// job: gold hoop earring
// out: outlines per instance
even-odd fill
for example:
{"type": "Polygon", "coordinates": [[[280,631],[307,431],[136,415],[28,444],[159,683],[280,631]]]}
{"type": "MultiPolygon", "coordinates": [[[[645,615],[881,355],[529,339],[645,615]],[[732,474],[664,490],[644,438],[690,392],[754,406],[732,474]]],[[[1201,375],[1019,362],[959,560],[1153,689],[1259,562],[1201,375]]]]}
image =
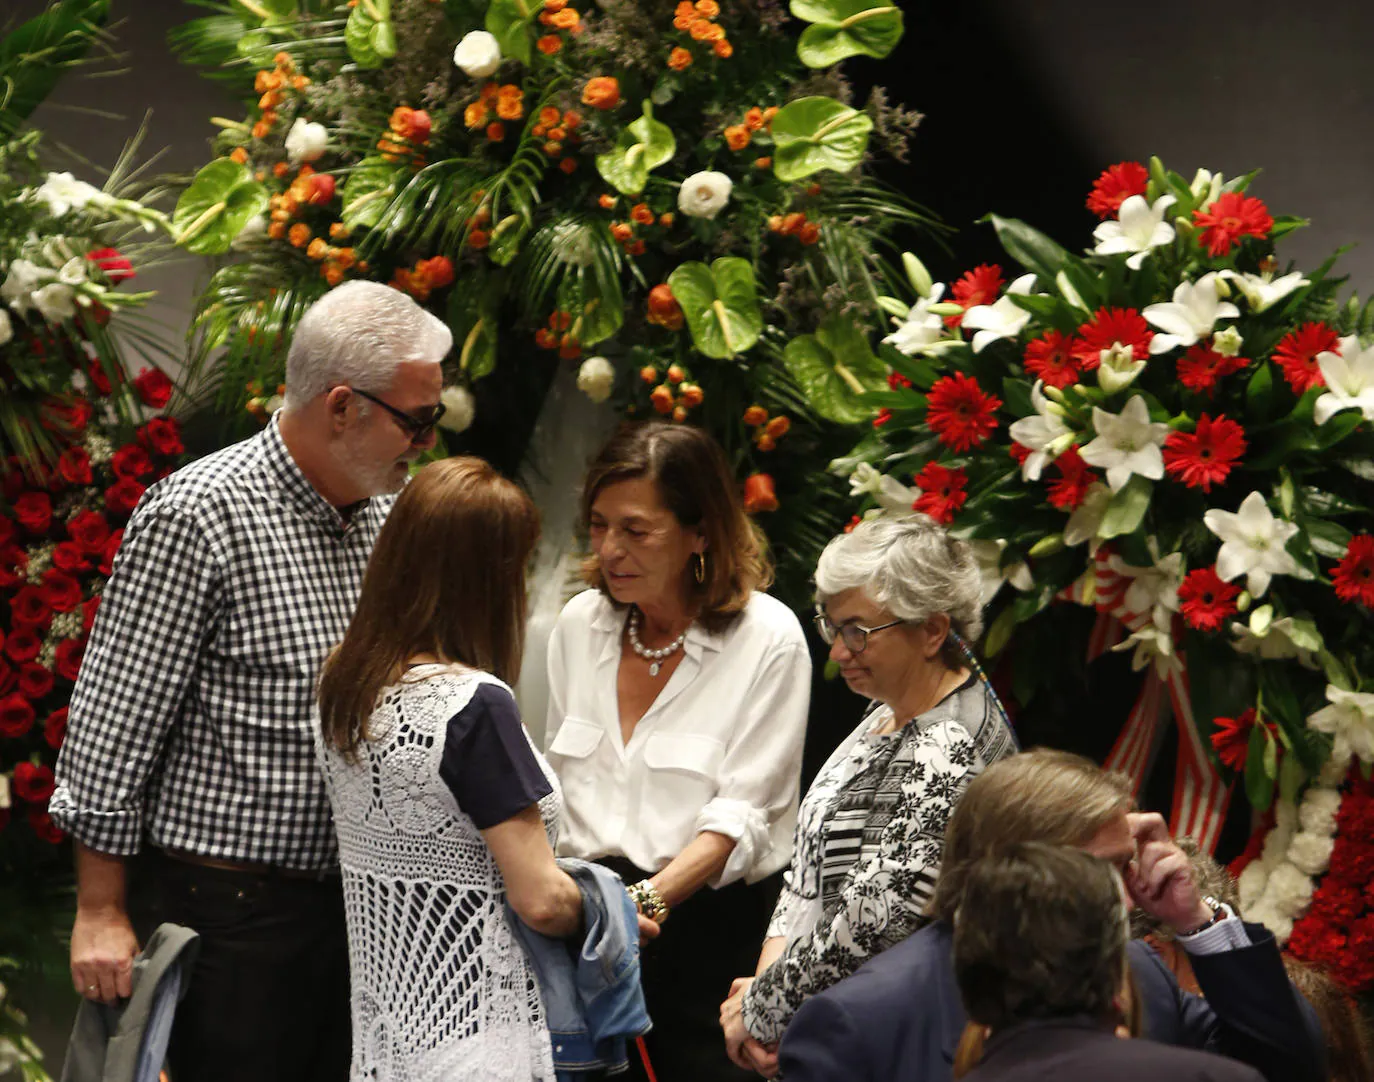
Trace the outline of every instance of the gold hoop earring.
{"type": "Polygon", "coordinates": [[[693,554],[695,558],[693,570],[695,581],[700,585],[705,583],[706,575],[706,565],[705,558],[703,553],[698,552],[693,554]]]}

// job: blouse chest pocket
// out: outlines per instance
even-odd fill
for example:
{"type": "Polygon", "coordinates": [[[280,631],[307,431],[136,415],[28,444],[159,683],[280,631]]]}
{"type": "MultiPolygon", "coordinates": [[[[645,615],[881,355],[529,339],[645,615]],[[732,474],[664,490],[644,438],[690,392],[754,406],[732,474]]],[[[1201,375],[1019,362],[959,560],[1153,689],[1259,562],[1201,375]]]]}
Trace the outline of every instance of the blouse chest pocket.
{"type": "Polygon", "coordinates": [[[664,733],[654,733],[649,736],[645,744],[644,763],[654,774],[654,783],[661,777],[667,782],[676,777],[699,788],[704,782],[713,792],[718,782],[718,772],[724,756],[725,746],[721,741],[705,736],[664,733]]]}
{"type": "Polygon", "coordinates": [[[570,780],[579,778],[590,779],[594,756],[605,734],[602,725],[568,715],[559,727],[548,749],[548,757],[556,772],[566,785],[570,780]]]}

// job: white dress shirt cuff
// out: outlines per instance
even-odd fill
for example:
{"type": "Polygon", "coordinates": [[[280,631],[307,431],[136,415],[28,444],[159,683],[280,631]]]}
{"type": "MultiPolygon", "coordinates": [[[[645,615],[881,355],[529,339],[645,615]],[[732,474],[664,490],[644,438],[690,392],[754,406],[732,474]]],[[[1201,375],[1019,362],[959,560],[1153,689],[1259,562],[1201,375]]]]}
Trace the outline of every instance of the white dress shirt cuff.
{"type": "Polygon", "coordinates": [[[694,827],[694,835],[708,830],[733,839],[736,843],[721,873],[710,882],[711,887],[718,888],[745,877],[772,849],[768,820],[761,810],[741,799],[716,798],[707,803],[698,815],[694,827]]]}
{"type": "Polygon", "coordinates": [[[1177,940],[1189,954],[1202,955],[1220,953],[1252,945],[1243,922],[1228,904],[1220,903],[1227,915],[1215,924],[1192,935],[1178,935],[1177,940]]]}

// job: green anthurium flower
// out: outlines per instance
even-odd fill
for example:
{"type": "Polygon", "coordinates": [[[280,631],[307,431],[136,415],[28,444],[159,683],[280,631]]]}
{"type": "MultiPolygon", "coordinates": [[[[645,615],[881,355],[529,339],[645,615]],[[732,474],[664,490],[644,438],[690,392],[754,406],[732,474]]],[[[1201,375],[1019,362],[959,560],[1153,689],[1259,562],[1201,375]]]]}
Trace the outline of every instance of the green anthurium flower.
{"type": "Polygon", "coordinates": [[[864,157],[873,123],[867,115],[833,99],[821,96],[812,96],[797,99],[785,106],[774,116],[771,129],[774,140],[774,173],[785,182],[794,182],[826,169],[844,173],[856,168],[864,157]]]}
{"type": "Polygon", "coordinates": [[[220,158],[201,169],[179,200],[173,216],[173,235],[180,246],[197,254],[222,254],[228,251],[231,243],[250,220],[267,209],[270,195],[265,187],[254,180],[250,170],[229,158],[220,158]]]}
{"type": "Polygon", "coordinates": [[[828,68],[851,56],[862,55],[879,58],[888,56],[903,35],[903,16],[899,7],[881,0],[792,0],[790,10],[795,17],[813,24],[804,31],[798,43],[797,53],[802,62],[812,68],[828,68]]]}
{"type": "Polygon", "coordinates": [[[870,350],[865,334],[849,319],[833,315],[823,323],[814,335],[802,335],[792,340],[784,349],[784,363],[815,409],[827,419],[843,424],[859,424],[869,419],[875,411],[858,398],[862,393],[886,389],[886,367],[870,350]]]}
{"type": "Polygon", "coordinates": [[[683,263],[669,276],[668,283],[683,312],[697,349],[707,356],[720,359],[733,357],[751,348],[759,338],[763,325],[752,267],[747,260],[737,257],[722,257],[708,266],[699,262],[683,263]]]}
{"type": "Polygon", "coordinates": [[[653,118],[651,101],[645,100],[643,104],[643,115],[628,125],[621,133],[613,149],[596,157],[597,170],[605,180],[624,195],[636,196],[643,191],[651,171],[670,160],[676,151],[676,142],[672,129],[653,118]]]}

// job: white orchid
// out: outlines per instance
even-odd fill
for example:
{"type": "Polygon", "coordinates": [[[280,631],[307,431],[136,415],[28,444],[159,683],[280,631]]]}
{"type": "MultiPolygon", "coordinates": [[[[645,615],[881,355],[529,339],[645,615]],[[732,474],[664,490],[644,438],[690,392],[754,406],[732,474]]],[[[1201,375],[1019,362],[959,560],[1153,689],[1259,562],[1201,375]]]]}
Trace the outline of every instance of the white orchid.
{"type": "Polygon", "coordinates": [[[1300,575],[1302,570],[1296,561],[1286,550],[1286,543],[1298,530],[1298,526],[1274,516],[1261,492],[1252,491],[1245,499],[1236,513],[1211,508],[1204,513],[1204,525],[1223,542],[1216,558],[1217,575],[1223,580],[1230,581],[1244,574],[1247,578],[1246,588],[1253,597],[1262,597],[1274,574],[1300,575]]]}
{"type": "Polygon", "coordinates": [[[1319,710],[1307,718],[1309,728],[1335,736],[1337,744],[1344,743],[1357,756],[1366,763],[1374,763],[1374,693],[1349,691],[1328,684],[1325,694],[1330,705],[1319,710]]]}
{"type": "Polygon", "coordinates": [[[1098,535],[1112,496],[1112,490],[1103,482],[1093,482],[1086,491],[1083,501],[1071,514],[1063,532],[1063,538],[1066,546],[1073,547],[1088,541],[1090,554],[1096,551],[1099,542],[1098,535]]]}
{"type": "Polygon", "coordinates": [[[1145,319],[1164,333],[1155,333],[1150,345],[1150,354],[1160,354],[1177,347],[1189,347],[1211,334],[1218,319],[1239,317],[1239,309],[1233,304],[1219,299],[1217,272],[1211,272],[1198,279],[1195,283],[1181,282],[1174,291],[1172,301],[1149,305],[1142,312],[1145,319]]]}
{"type": "Polygon", "coordinates": [[[1034,580],[1026,561],[1018,561],[1003,568],[1001,561],[1002,554],[1008,544],[1004,539],[994,540],[975,540],[968,543],[977,562],[982,584],[981,591],[982,604],[986,605],[991,602],[1004,583],[1010,582],[1017,591],[1027,592],[1034,588],[1034,580]]]}
{"type": "Polygon", "coordinates": [[[1323,351],[1317,355],[1316,360],[1328,390],[1318,398],[1314,407],[1314,419],[1318,425],[1325,424],[1335,413],[1348,409],[1359,409],[1366,420],[1374,420],[1374,345],[1362,350],[1357,336],[1340,338],[1337,352],[1323,351]]]}
{"type": "Polygon", "coordinates": [[[455,433],[461,433],[471,425],[475,417],[476,403],[472,393],[465,387],[454,385],[442,389],[440,400],[445,407],[445,413],[439,422],[440,426],[455,433]]]}
{"type": "Polygon", "coordinates": [[[315,161],[322,157],[326,151],[328,143],[328,131],[325,125],[302,118],[297,118],[288,132],[284,145],[292,166],[315,161]]]}
{"type": "Polygon", "coordinates": [[[70,211],[84,209],[88,204],[108,202],[110,198],[93,186],[77,179],[69,172],[49,172],[45,181],[35,192],[36,198],[45,204],[53,217],[63,217],[70,211]]]}
{"type": "Polygon", "coordinates": [[[1014,441],[1032,450],[1022,464],[1021,469],[1023,480],[1034,481],[1039,479],[1042,471],[1062,450],[1055,452],[1051,446],[1071,431],[1063,421],[1063,408],[1048,399],[1043,392],[1044,382],[1038,379],[1032,387],[1031,400],[1036,412],[1034,416],[1020,419],[1010,425],[1009,434],[1014,441]]]}
{"type": "Polygon", "coordinates": [[[1142,195],[1132,195],[1121,203],[1116,221],[1105,221],[1099,224],[1093,232],[1098,243],[1094,250],[1097,255],[1132,253],[1126,262],[1129,269],[1138,270],[1151,249],[1171,243],[1175,236],[1175,229],[1164,221],[1166,211],[1177,201],[1173,195],[1161,196],[1151,206],[1142,195]]]}
{"type": "Polygon", "coordinates": [[[1131,664],[1133,671],[1138,671],[1153,663],[1157,675],[1162,679],[1167,679],[1171,672],[1182,668],[1182,664],[1175,651],[1173,639],[1169,630],[1161,628],[1153,623],[1148,623],[1111,648],[1115,653],[1133,649],[1131,664]]]}
{"type": "Polygon", "coordinates": [[[733,186],[732,180],[726,174],[716,171],[699,171],[686,178],[681,185],[678,200],[679,211],[691,217],[712,219],[728,204],[733,186]]]}
{"type": "Polygon", "coordinates": [[[1156,481],[1165,475],[1161,448],[1170,431],[1168,423],[1150,421],[1147,404],[1142,396],[1134,395],[1119,414],[1112,414],[1098,407],[1093,408],[1093,427],[1098,436],[1080,449],[1080,456],[1088,464],[1105,470],[1108,484],[1113,492],[1118,491],[1136,474],[1156,481]]]}
{"type": "Polygon", "coordinates": [[[1220,277],[1232,283],[1245,298],[1252,312],[1257,313],[1264,311],[1297,289],[1311,283],[1298,272],[1294,272],[1275,278],[1271,272],[1257,275],[1226,269],[1218,272],[1220,277]]]}
{"type": "Polygon", "coordinates": [[[487,78],[496,72],[502,60],[502,56],[498,39],[492,34],[484,30],[476,30],[466,34],[456,47],[453,56],[453,63],[470,77],[476,79],[487,78]]]}
{"type": "Polygon", "coordinates": [[[918,494],[892,477],[883,474],[869,463],[860,463],[849,477],[851,496],[857,497],[865,495],[873,497],[884,510],[910,511],[918,494]]]}
{"type": "Polygon", "coordinates": [[[7,344],[14,336],[12,320],[7,310],[0,306],[0,346],[7,344]]]}
{"type": "Polygon", "coordinates": [[[1232,646],[1239,654],[1256,656],[1264,660],[1282,660],[1295,659],[1305,667],[1314,670],[1319,667],[1312,650],[1299,645],[1296,640],[1300,638],[1306,641],[1303,629],[1296,625],[1293,617],[1282,617],[1257,630],[1239,622],[1232,622],[1229,628],[1234,639],[1232,646]]]}
{"type": "Polygon", "coordinates": [[[944,284],[936,283],[928,286],[928,295],[922,296],[911,307],[903,319],[894,318],[895,330],[883,339],[884,344],[889,344],[906,356],[936,352],[932,347],[946,338],[943,317],[929,311],[929,305],[939,302],[944,290],[944,284]]]}
{"type": "Polygon", "coordinates": [[[605,357],[597,356],[586,359],[580,366],[577,377],[577,387],[594,402],[599,403],[606,401],[610,397],[615,381],[615,369],[605,357]]]}
{"type": "Polygon", "coordinates": [[[1030,312],[1019,306],[1010,298],[1014,295],[1028,295],[1035,281],[1035,274],[1027,274],[1019,277],[1007,288],[1006,293],[992,305],[976,305],[965,311],[961,326],[975,331],[972,343],[973,350],[976,354],[998,339],[1015,338],[1030,320],[1030,312]]]}
{"type": "Polygon", "coordinates": [[[48,323],[57,323],[73,318],[76,314],[76,293],[72,287],[62,282],[53,282],[35,291],[32,295],[33,304],[48,323]]]}

